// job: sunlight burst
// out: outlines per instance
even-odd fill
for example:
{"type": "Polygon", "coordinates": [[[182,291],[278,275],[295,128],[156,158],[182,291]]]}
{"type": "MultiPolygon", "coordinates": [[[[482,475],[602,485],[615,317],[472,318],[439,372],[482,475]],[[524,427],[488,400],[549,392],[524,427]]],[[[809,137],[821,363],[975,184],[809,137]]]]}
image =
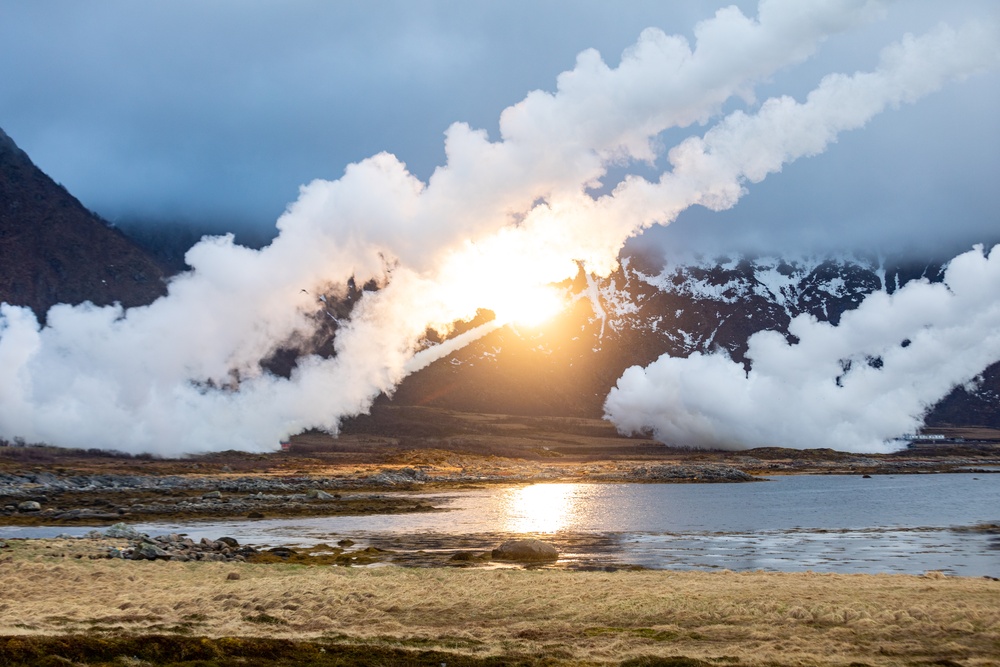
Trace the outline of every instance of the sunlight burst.
{"type": "Polygon", "coordinates": [[[472,318],[480,308],[492,311],[498,324],[513,324],[530,327],[540,326],[563,310],[567,304],[565,291],[552,284],[566,278],[567,267],[548,258],[536,248],[532,250],[524,246],[523,234],[507,233],[479,243],[468,242],[446,260],[437,280],[440,297],[454,320],[472,318]]]}
{"type": "Polygon", "coordinates": [[[488,308],[493,311],[498,322],[505,324],[509,323],[532,327],[539,326],[559,313],[565,307],[565,301],[562,294],[554,288],[548,286],[532,287],[519,292],[508,291],[502,294],[491,295],[488,308]]]}

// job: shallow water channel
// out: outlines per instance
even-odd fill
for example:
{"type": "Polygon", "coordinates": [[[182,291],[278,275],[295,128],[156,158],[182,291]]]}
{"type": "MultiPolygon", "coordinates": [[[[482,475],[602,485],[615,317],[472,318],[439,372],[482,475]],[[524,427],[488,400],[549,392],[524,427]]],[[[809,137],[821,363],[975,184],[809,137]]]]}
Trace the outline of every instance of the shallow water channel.
{"type": "MultiPolygon", "coordinates": [[[[539,484],[428,494],[443,511],[431,513],[175,524],[137,524],[135,528],[153,535],[181,531],[196,539],[226,535],[256,546],[332,543],[344,538],[404,554],[489,549],[512,535],[531,535],[554,542],[564,556],[559,565],[574,567],[611,567],[632,564],[653,568],[852,572],[921,573],[932,569],[963,576],[1000,576],[1000,535],[969,528],[986,523],[1000,524],[1000,474],[972,473],[875,476],[783,476],[766,482],[739,484],[539,484]]],[[[90,529],[0,527],[0,538],[54,536],[61,533],[82,535],[90,529]]]]}

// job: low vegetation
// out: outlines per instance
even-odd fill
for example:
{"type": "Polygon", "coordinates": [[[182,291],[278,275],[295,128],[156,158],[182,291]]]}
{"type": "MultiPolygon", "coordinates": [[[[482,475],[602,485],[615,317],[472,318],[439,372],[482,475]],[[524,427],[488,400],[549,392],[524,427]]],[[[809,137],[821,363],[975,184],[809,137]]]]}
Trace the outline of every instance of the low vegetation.
{"type": "Polygon", "coordinates": [[[0,552],[0,665],[50,664],[181,665],[620,665],[959,665],[974,667],[1000,664],[1000,583],[990,579],[953,578],[931,572],[924,576],[650,571],[585,572],[509,569],[342,568],[288,564],[133,562],[97,558],[106,547],[98,541],[10,541],[0,552]]]}

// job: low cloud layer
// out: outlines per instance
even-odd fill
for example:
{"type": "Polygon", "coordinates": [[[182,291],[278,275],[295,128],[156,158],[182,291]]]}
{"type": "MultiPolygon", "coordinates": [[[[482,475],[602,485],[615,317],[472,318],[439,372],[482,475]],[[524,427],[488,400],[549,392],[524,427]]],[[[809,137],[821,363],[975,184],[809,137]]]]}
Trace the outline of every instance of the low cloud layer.
{"type": "Polygon", "coordinates": [[[43,329],[26,309],[0,306],[0,437],[168,455],[227,449],[272,450],[281,438],[312,427],[335,432],[342,418],[362,412],[435,353],[421,352],[428,327],[442,331],[486,308],[502,314],[514,306],[509,295],[531,296],[583,269],[603,276],[613,270],[624,242],[651,226],[668,224],[695,203],[718,211],[735,205],[747,188],[796,159],[821,153],[842,132],[862,127],[872,116],[999,64],[1000,48],[996,25],[979,22],[955,29],[943,26],[887,47],[875,71],[826,77],[801,103],[787,96],[767,99],[752,112],[737,111],[719,119],[728,99],[752,97],[755,87],[777,71],[808,59],[830,35],[862,27],[882,15],[880,2],[839,0],[803,5],[796,0],[764,0],[755,19],[729,7],[694,27],[695,42],[648,28],[613,69],[593,50],[579,54],[575,68],[559,76],[555,93],[536,91],[501,114],[499,141],[460,122],[448,128],[445,145],[447,163],[422,182],[396,157],[385,152],[347,167],[342,179],[311,182],[278,221],[279,237],[260,252],[234,245],[230,236],[203,240],[186,255],[192,270],[170,282],[168,296],[139,309],[54,306],[43,329]],[[309,337],[319,304],[309,293],[344,287],[352,277],[360,284],[374,278],[386,287],[363,296],[336,335],[336,358],[304,357],[288,380],[265,373],[258,362],[278,346],[309,337]],[[670,168],[654,181],[631,175],[602,197],[591,194],[612,167],[655,160],[665,131],[716,121],[704,134],[684,139],[668,152],[670,168]]]}

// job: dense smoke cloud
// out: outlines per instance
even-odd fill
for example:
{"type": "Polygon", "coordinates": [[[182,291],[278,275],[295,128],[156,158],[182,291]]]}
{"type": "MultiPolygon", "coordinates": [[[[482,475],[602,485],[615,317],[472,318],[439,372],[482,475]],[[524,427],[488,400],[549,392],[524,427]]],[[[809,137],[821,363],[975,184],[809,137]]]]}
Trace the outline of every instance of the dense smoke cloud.
{"type": "Polygon", "coordinates": [[[624,241],[653,224],[667,224],[693,203],[719,210],[736,204],[747,182],[757,182],[796,158],[820,153],[843,130],[857,128],[886,107],[913,101],[949,82],[998,64],[996,27],[973,25],[957,31],[943,27],[921,38],[909,37],[887,50],[876,72],[827,77],[802,104],[786,97],[765,101],[755,113],[731,113],[701,137],[690,137],[668,153],[672,169],[655,182],[629,176],[609,194],[594,199],[587,191],[599,185],[609,165],[654,160],[662,131],[712,119],[732,96],[751,101],[755,84],[812,54],[827,35],[878,18],[880,3],[852,0],[801,3],[796,0],[764,0],[755,20],[730,7],[695,28],[696,43],[648,29],[613,69],[594,51],[581,52],[574,69],[559,76],[556,93],[534,92],[501,115],[499,141],[458,122],[446,136],[447,163],[423,183],[387,152],[348,167],[340,180],[311,182],[278,222],[279,237],[260,252],[236,246],[229,237],[204,240],[186,255],[192,270],[170,282],[168,297],[138,309],[55,306],[42,329],[28,310],[4,305],[0,311],[0,436],[65,445],[175,454],[225,449],[270,450],[284,437],[313,426],[335,432],[341,418],[368,410],[372,400],[436,354],[421,351],[428,327],[442,331],[485,307],[512,319],[511,293],[523,300],[584,269],[601,275],[612,271],[624,241]],[[360,283],[374,278],[386,286],[364,296],[336,335],[336,358],[304,357],[288,380],[265,373],[258,362],[279,345],[310,336],[318,303],[309,293],[343,287],[351,277],[360,283]]]}
{"type": "Polygon", "coordinates": [[[1000,245],[985,256],[981,246],[951,260],[942,283],[912,281],[891,295],[883,291],[872,293],[856,310],[845,313],[837,327],[803,314],[792,320],[789,329],[793,343],[777,332],[761,332],[750,337],[747,356],[753,364],[749,372],[722,352],[685,358],[662,357],[646,368],[632,367],[625,372],[607,398],[606,413],[623,433],[652,432],[657,439],[668,444],[731,449],[771,446],[799,448],[827,447],[843,451],[871,452],[890,451],[901,446],[891,440],[920,428],[925,412],[955,386],[971,382],[985,367],[1000,357],[1000,245]]]}

